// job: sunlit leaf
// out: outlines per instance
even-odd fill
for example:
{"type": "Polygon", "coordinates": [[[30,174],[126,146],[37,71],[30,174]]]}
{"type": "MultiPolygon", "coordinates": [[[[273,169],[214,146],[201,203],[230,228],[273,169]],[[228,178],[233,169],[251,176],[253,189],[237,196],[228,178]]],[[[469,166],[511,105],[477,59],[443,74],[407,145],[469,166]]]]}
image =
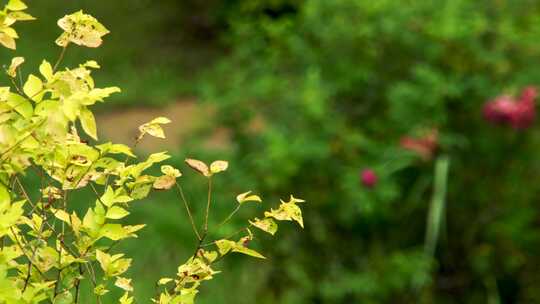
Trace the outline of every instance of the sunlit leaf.
{"type": "Polygon", "coordinates": [[[12,57],[11,63],[7,71],[7,74],[11,77],[13,78],[17,76],[17,70],[19,66],[25,62],[25,59],[22,57],[14,57],[13,59],[12,57]]]}
{"type": "Polygon", "coordinates": [[[115,282],[115,286],[116,286],[126,291],[133,291],[133,288],[131,283],[131,279],[126,278],[122,277],[118,277],[115,282]]]}
{"type": "Polygon", "coordinates": [[[27,7],[23,1],[19,0],[9,0],[8,5],[7,3],[6,8],[10,10],[15,11],[25,10],[27,7]]]}
{"type": "Polygon", "coordinates": [[[161,172],[166,175],[174,177],[178,177],[182,176],[182,173],[177,169],[169,165],[165,165],[161,166],[161,172]]]}
{"type": "Polygon", "coordinates": [[[42,81],[37,77],[31,74],[30,74],[26,82],[23,87],[23,92],[31,99],[36,101],[40,101],[43,95],[42,93],[43,85],[42,81]]]}
{"type": "Polygon", "coordinates": [[[252,221],[249,221],[250,224],[272,235],[273,235],[277,232],[278,228],[278,226],[274,220],[270,218],[265,218],[261,220],[261,219],[256,218],[252,221]]]}
{"type": "Polygon", "coordinates": [[[78,45],[90,47],[99,47],[102,43],[102,37],[110,32],[91,15],[84,14],[82,10],[65,16],[58,21],[58,26],[64,30],[64,33],[55,41],[59,46],[66,47],[70,42],[78,45]]]}
{"type": "Polygon", "coordinates": [[[221,172],[227,170],[228,166],[228,161],[218,160],[213,162],[212,163],[210,166],[210,172],[213,174],[221,172]]]}
{"type": "Polygon", "coordinates": [[[0,43],[5,47],[11,49],[16,49],[16,46],[15,39],[4,33],[0,33],[0,43]]]}
{"type": "Polygon", "coordinates": [[[110,219],[119,219],[123,218],[128,215],[129,215],[129,212],[122,208],[118,206],[113,206],[107,210],[106,217],[110,219]]]}
{"type": "Polygon", "coordinates": [[[45,60],[44,59],[39,68],[39,70],[43,77],[48,81],[49,81],[52,79],[53,75],[53,70],[52,65],[47,61],[45,60]]]}
{"type": "Polygon", "coordinates": [[[251,201],[256,202],[262,202],[261,198],[259,196],[255,195],[250,195],[251,191],[249,191],[238,195],[236,198],[237,202],[240,204],[251,201]]]}
{"type": "Polygon", "coordinates": [[[164,175],[159,177],[154,181],[153,186],[154,189],[162,190],[166,190],[169,189],[174,186],[176,182],[176,178],[174,176],[164,175]]]}
{"type": "Polygon", "coordinates": [[[91,111],[84,107],[82,107],[80,111],[80,115],[79,117],[83,128],[86,133],[95,140],[97,140],[97,133],[96,122],[94,116],[91,111]]]}
{"type": "Polygon", "coordinates": [[[165,135],[163,130],[161,126],[163,124],[167,124],[171,122],[168,118],[164,117],[158,117],[149,122],[139,126],[139,130],[142,134],[138,137],[140,138],[146,134],[148,134],[154,137],[161,138],[165,138],[165,135]]]}
{"type": "Polygon", "coordinates": [[[210,171],[207,165],[203,162],[199,160],[189,158],[185,160],[186,164],[192,168],[193,169],[205,176],[208,177],[211,175],[210,171]]]}

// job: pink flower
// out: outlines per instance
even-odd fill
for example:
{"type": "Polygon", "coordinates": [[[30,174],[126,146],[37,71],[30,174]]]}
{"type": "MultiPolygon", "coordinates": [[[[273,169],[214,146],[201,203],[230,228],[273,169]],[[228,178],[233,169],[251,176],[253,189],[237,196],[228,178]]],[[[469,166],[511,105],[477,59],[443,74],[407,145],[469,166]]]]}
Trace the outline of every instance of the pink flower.
{"type": "Polygon", "coordinates": [[[521,96],[517,100],[513,97],[504,95],[487,102],[484,107],[483,112],[486,120],[495,124],[508,125],[516,129],[525,129],[530,127],[533,123],[535,119],[535,100],[537,96],[537,88],[530,86],[522,90],[521,96]]]}
{"type": "Polygon", "coordinates": [[[503,95],[496,98],[486,103],[483,111],[485,119],[493,123],[500,124],[504,124],[509,122],[514,114],[516,106],[516,100],[510,96],[503,95]]]}
{"type": "Polygon", "coordinates": [[[425,160],[430,160],[435,153],[438,147],[438,129],[432,129],[424,133],[423,137],[417,137],[403,136],[400,141],[400,146],[405,149],[415,152],[425,160]]]}
{"type": "Polygon", "coordinates": [[[369,188],[373,188],[376,184],[378,180],[378,178],[375,172],[371,169],[365,169],[361,171],[360,176],[361,182],[365,187],[369,188]]]}

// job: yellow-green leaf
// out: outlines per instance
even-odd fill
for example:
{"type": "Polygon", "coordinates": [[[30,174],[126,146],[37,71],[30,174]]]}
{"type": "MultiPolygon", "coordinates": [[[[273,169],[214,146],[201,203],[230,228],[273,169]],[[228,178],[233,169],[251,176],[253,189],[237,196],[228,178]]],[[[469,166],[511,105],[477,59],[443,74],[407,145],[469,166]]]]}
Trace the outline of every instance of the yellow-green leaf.
{"type": "Polygon", "coordinates": [[[131,283],[131,279],[126,278],[122,277],[118,277],[116,280],[115,285],[116,286],[126,291],[133,291],[133,288],[131,283]]]}
{"type": "Polygon", "coordinates": [[[23,92],[31,99],[36,101],[40,101],[42,97],[41,93],[43,88],[43,84],[41,80],[37,77],[31,74],[30,74],[26,82],[23,87],[23,92]]]}
{"type": "Polygon", "coordinates": [[[7,10],[18,11],[24,10],[28,7],[25,5],[25,3],[20,0],[10,0],[6,6],[7,10]]]}
{"type": "Polygon", "coordinates": [[[265,257],[256,251],[252,249],[250,249],[241,245],[237,244],[232,250],[234,252],[240,253],[254,257],[262,259],[265,259],[265,257]]]}
{"type": "Polygon", "coordinates": [[[52,79],[54,72],[51,64],[45,60],[44,59],[39,68],[39,70],[43,77],[48,81],[49,81],[52,79]]]}
{"type": "Polygon", "coordinates": [[[162,278],[158,281],[158,285],[164,285],[174,280],[171,278],[162,278]]]}
{"type": "Polygon", "coordinates": [[[237,202],[240,204],[251,201],[258,202],[262,202],[261,198],[257,195],[250,195],[251,191],[249,191],[238,195],[236,198],[237,202]]]}
{"type": "Polygon", "coordinates": [[[163,130],[161,126],[163,124],[167,124],[171,122],[168,118],[164,117],[158,117],[149,122],[139,126],[139,130],[141,133],[139,137],[140,138],[146,134],[159,138],[165,138],[165,135],[163,130]]]}
{"type": "Polygon", "coordinates": [[[256,218],[252,221],[249,221],[250,224],[272,235],[273,235],[277,232],[278,228],[278,226],[274,220],[270,218],[265,218],[261,220],[261,219],[256,218]]]}
{"type": "Polygon", "coordinates": [[[227,170],[228,166],[228,161],[218,160],[213,162],[212,163],[210,166],[210,172],[213,174],[221,172],[227,170]]]}
{"type": "Polygon", "coordinates": [[[7,74],[11,77],[13,78],[16,77],[17,73],[17,69],[21,64],[25,62],[25,59],[22,57],[16,57],[12,58],[10,66],[7,71],[7,74]]]}
{"type": "Polygon", "coordinates": [[[236,245],[236,243],[232,241],[223,239],[215,242],[215,243],[221,256],[227,253],[233,249],[236,245]]]}
{"type": "Polygon", "coordinates": [[[33,108],[31,103],[25,98],[17,94],[13,93],[9,93],[7,103],[10,106],[21,115],[26,118],[30,118],[32,116],[33,112],[33,108]]]}
{"type": "Polygon", "coordinates": [[[123,218],[128,215],[130,213],[121,207],[117,206],[112,206],[112,207],[108,209],[106,214],[106,218],[113,219],[119,219],[123,218]]]}
{"type": "Polygon", "coordinates": [[[15,39],[4,33],[0,33],[0,42],[4,47],[15,50],[16,48],[16,46],[15,39]]]}
{"type": "Polygon", "coordinates": [[[54,212],[54,216],[59,219],[68,224],[71,224],[70,219],[70,215],[66,212],[63,210],[60,209],[52,211],[54,212]]]}
{"type": "Polygon", "coordinates": [[[174,178],[182,176],[182,173],[177,169],[169,165],[164,165],[162,166],[161,167],[161,172],[166,175],[176,177],[174,178]]]}
{"type": "Polygon", "coordinates": [[[101,45],[103,36],[109,33],[109,31],[91,15],[84,14],[82,10],[65,16],[58,21],[58,26],[64,30],[60,37],[55,41],[59,46],[66,47],[71,42],[83,46],[91,47],[95,48],[101,45]]]}
{"type": "Polygon", "coordinates": [[[95,140],[97,140],[97,133],[96,122],[93,113],[85,107],[81,108],[79,119],[80,117],[81,124],[85,132],[95,140]]]}

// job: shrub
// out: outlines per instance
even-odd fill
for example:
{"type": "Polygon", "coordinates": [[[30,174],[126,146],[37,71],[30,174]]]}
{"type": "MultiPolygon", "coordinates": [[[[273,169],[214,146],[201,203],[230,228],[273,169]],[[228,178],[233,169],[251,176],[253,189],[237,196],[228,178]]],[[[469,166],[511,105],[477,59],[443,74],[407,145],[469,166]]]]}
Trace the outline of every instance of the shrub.
{"type": "MultiPolygon", "coordinates": [[[[540,147],[537,126],[520,131],[492,126],[481,117],[484,102],[498,95],[516,95],[523,86],[540,83],[538,64],[540,29],[538,18],[539,5],[530,1],[410,1],[406,2],[349,0],[262,1],[238,1],[229,20],[231,29],[226,37],[232,52],[210,71],[202,90],[206,98],[219,106],[221,125],[231,129],[235,162],[251,169],[238,175],[238,183],[256,180],[262,193],[278,192],[292,183],[302,196],[317,202],[309,216],[308,237],[298,241],[293,234],[285,241],[299,250],[297,255],[271,270],[256,292],[271,297],[266,303],[419,303],[472,303],[498,300],[503,303],[540,301],[536,277],[540,241],[538,225],[539,211],[535,195],[540,189],[535,179],[540,165],[535,155],[540,147]],[[447,155],[449,159],[447,210],[440,219],[441,235],[434,259],[424,253],[427,216],[433,190],[435,163],[444,169],[447,155]],[[369,189],[360,186],[358,171],[368,166],[380,177],[375,188],[369,189]],[[427,133],[437,134],[436,148],[427,133]]],[[[282,247],[276,247],[276,254],[283,253],[282,247]]]]}
{"type": "MultiPolygon", "coordinates": [[[[150,175],[147,170],[171,157],[165,152],[153,153],[146,160],[138,161],[129,146],[107,142],[98,144],[96,121],[90,107],[121,90],[116,87],[96,88],[91,71],[101,68],[96,61],[90,60],[74,68],[61,70],[60,66],[66,50],[74,45],[96,48],[102,44],[102,37],[110,32],[92,16],[79,11],[59,19],[58,24],[63,31],[56,41],[61,50],[58,60],[53,64],[44,60],[39,67],[39,74],[29,74],[23,82],[20,67],[25,62],[23,57],[15,57],[6,71],[13,87],[0,87],[0,303],[75,303],[92,301],[81,297],[81,283],[90,282],[98,304],[113,287],[124,291],[118,302],[125,304],[133,303],[131,278],[124,276],[133,261],[117,250],[118,243],[136,236],[145,224],[130,225],[126,223],[132,203],[147,197],[152,190],[176,189],[185,207],[198,243],[190,258],[178,267],[177,276],[161,278],[156,284],[156,303],[193,304],[202,282],[210,280],[218,273],[216,263],[232,252],[265,259],[249,245],[254,236],[252,229],[256,228],[272,235],[276,234],[278,221],[295,221],[303,228],[302,214],[299,204],[305,201],[291,196],[289,200],[253,219],[235,233],[223,239],[211,240],[211,233],[230,220],[242,206],[262,202],[260,197],[249,192],[238,195],[235,209],[218,227],[209,227],[209,219],[213,199],[212,182],[216,175],[228,169],[228,162],[220,160],[212,162],[209,166],[200,160],[186,159],[186,164],[204,177],[209,185],[202,228],[196,223],[180,181],[181,171],[169,165],[162,165],[160,176],[150,175]],[[95,202],[76,201],[71,197],[87,188],[95,194],[95,202]],[[40,180],[39,187],[25,187],[25,178],[34,175],[40,180]],[[76,210],[85,209],[84,216],[76,210]]],[[[26,5],[19,0],[10,0],[0,15],[0,43],[15,50],[15,38],[19,38],[12,25],[18,20],[30,20],[34,18],[25,13],[26,5]]],[[[147,136],[166,138],[161,125],[171,123],[166,117],[159,117],[140,126],[134,147],[147,136]]]]}

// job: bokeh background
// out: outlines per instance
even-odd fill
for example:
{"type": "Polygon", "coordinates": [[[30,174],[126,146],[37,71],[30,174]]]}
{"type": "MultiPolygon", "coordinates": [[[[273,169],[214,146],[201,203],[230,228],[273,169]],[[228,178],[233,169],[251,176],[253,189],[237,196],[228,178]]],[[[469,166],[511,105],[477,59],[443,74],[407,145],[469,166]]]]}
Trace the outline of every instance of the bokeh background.
{"type": "MultiPolygon", "coordinates": [[[[103,67],[95,73],[98,86],[119,85],[123,90],[98,107],[101,139],[131,144],[137,126],[155,116],[164,115],[175,121],[167,127],[168,141],[147,141],[140,146],[140,154],[166,149],[174,155],[172,163],[180,166],[186,155],[206,160],[229,159],[230,169],[216,184],[218,199],[210,225],[215,225],[235,207],[234,195],[252,189],[263,195],[266,205],[240,211],[240,217],[216,234],[227,234],[268,206],[291,193],[307,200],[304,232],[291,225],[281,225],[276,240],[261,236],[254,245],[269,258],[264,263],[237,256],[221,265],[223,272],[203,288],[198,303],[211,304],[395,303],[540,303],[540,136],[538,123],[521,129],[490,123],[482,114],[485,101],[504,94],[518,96],[524,86],[540,84],[540,0],[435,0],[431,1],[357,0],[113,0],[28,0],[29,12],[39,20],[19,25],[18,53],[26,57],[23,73],[35,70],[43,57],[53,62],[61,50],[53,42],[60,32],[55,20],[80,8],[96,17],[111,30],[101,49],[69,48],[63,65],[70,66],[95,58],[103,67]],[[378,179],[362,183],[360,173],[369,167],[378,179]]],[[[141,304],[155,294],[154,284],[160,276],[174,275],[177,265],[189,257],[196,243],[187,218],[175,193],[157,193],[135,206],[130,222],[149,224],[138,240],[129,240],[122,246],[135,261],[130,272],[141,304]]],[[[187,172],[182,178],[196,212],[204,207],[203,180],[187,172]]],[[[94,200],[82,193],[77,201],[82,206],[94,200]]],[[[2,62],[7,62],[13,54],[2,51],[2,62]]]]}

